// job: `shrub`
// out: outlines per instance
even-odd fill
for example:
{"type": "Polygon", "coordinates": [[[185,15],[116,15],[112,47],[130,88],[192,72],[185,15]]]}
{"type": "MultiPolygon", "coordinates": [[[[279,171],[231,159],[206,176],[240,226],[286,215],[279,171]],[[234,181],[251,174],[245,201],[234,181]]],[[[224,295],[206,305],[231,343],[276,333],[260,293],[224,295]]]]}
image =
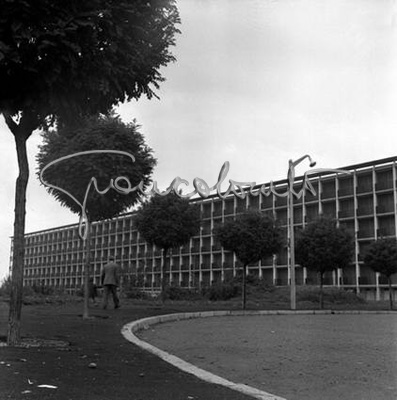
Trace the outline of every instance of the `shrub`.
{"type": "MultiPolygon", "coordinates": [[[[9,297],[11,293],[11,276],[7,276],[7,277],[3,279],[2,283],[0,285],[0,296],[7,297],[9,297]]],[[[23,295],[24,297],[28,296],[32,296],[38,293],[42,294],[42,287],[38,286],[24,286],[23,289],[23,295]]],[[[50,288],[48,288],[44,291],[49,292],[50,292],[50,288]]]]}
{"type": "Polygon", "coordinates": [[[34,296],[35,294],[35,292],[31,286],[24,286],[23,289],[23,297],[34,296]]]}
{"type": "MultiPolygon", "coordinates": [[[[333,288],[327,288],[323,289],[324,301],[335,304],[356,304],[365,303],[365,300],[352,291],[347,291],[343,289],[333,288]]],[[[297,299],[300,301],[307,301],[317,303],[320,295],[320,288],[316,287],[302,287],[297,293],[297,299]]]]}
{"type": "Polygon", "coordinates": [[[165,290],[165,298],[169,299],[170,300],[179,301],[183,300],[187,301],[191,301],[200,299],[202,297],[200,293],[195,289],[189,289],[172,286],[168,286],[165,290]]]}
{"type": "Polygon", "coordinates": [[[241,286],[236,283],[232,281],[228,282],[220,283],[202,289],[202,294],[211,301],[225,301],[240,295],[241,293],[241,286]]]}
{"type": "Polygon", "coordinates": [[[2,281],[0,285],[0,296],[8,297],[10,295],[11,291],[11,276],[6,276],[2,281]]]}
{"type": "Polygon", "coordinates": [[[51,295],[54,293],[54,289],[51,287],[43,285],[33,285],[32,288],[36,294],[46,295],[45,296],[51,295]]]}
{"type": "Polygon", "coordinates": [[[128,288],[124,289],[123,293],[126,299],[138,299],[140,300],[149,299],[151,296],[142,290],[135,288],[129,287],[131,288],[128,288]]]}

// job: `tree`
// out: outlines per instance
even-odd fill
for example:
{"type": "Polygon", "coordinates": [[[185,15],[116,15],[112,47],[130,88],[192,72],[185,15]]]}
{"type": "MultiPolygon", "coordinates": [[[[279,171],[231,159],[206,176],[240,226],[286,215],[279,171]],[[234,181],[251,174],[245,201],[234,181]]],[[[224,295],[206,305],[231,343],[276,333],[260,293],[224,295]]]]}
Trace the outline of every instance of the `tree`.
{"type": "Polygon", "coordinates": [[[371,268],[374,271],[382,274],[387,277],[389,290],[389,308],[393,310],[393,296],[391,276],[397,272],[397,246],[396,239],[382,238],[377,240],[370,245],[364,258],[364,265],[371,268]]]}
{"type": "Polygon", "coordinates": [[[344,228],[336,226],[336,221],[322,217],[308,225],[301,231],[297,238],[295,249],[297,263],[311,271],[315,271],[319,274],[320,282],[320,294],[319,301],[321,310],[323,307],[323,281],[325,272],[337,269],[344,269],[350,265],[354,251],[354,244],[351,236],[344,228]]]}
{"type": "Polygon", "coordinates": [[[34,130],[54,124],[71,123],[80,117],[89,114],[107,113],[115,104],[132,99],[137,99],[143,94],[150,98],[155,96],[155,91],[163,80],[160,68],[175,60],[168,48],[175,44],[176,26],[180,21],[174,0],[117,1],[101,0],[57,2],[48,0],[26,1],[12,1],[0,0],[0,110],[15,139],[19,170],[15,193],[14,244],[12,278],[8,332],[9,345],[17,344],[20,339],[20,322],[22,302],[26,190],[29,177],[29,169],[26,151],[26,142],[34,130]]]}
{"type": "Polygon", "coordinates": [[[276,224],[272,216],[256,211],[249,210],[233,220],[228,220],[223,224],[215,228],[214,233],[215,237],[219,240],[224,249],[234,252],[238,260],[243,264],[242,295],[242,308],[246,309],[246,284],[247,266],[252,263],[255,263],[262,259],[278,253],[283,243],[281,232],[280,228],[276,224]]]}
{"type": "Polygon", "coordinates": [[[107,219],[111,218],[125,211],[139,201],[142,196],[141,191],[128,191],[127,178],[132,188],[142,182],[142,189],[150,183],[150,177],[156,162],[152,155],[152,151],[145,143],[144,138],[138,131],[139,127],[135,124],[125,124],[116,116],[88,117],[77,130],[64,127],[57,131],[46,131],[43,136],[43,143],[37,156],[39,168],[39,173],[45,181],[51,185],[46,188],[61,204],[80,216],[81,235],[85,242],[84,318],[88,318],[88,287],[89,271],[91,266],[90,253],[90,234],[92,221],[107,219]],[[110,153],[107,149],[118,150],[134,155],[135,161],[124,154],[110,153]],[[108,185],[111,180],[119,182],[120,188],[116,185],[108,185]],[[97,180],[92,190],[93,179],[97,180]],[[63,159],[53,164],[57,159],[63,159]]]}
{"type": "Polygon", "coordinates": [[[190,238],[199,233],[200,227],[200,210],[199,205],[193,204],[172,192],[166,196],[156,195],[153,197],[138,210],[134,220],[135,226],[143,237],[148,243],[156,246],[162,249],[163,257],[161,271],[161,297],[164,302],[165,296],[166,281],[165,277],[167,262],[167,254],[170,249],[180,247],[189,242],[190,238]]]}

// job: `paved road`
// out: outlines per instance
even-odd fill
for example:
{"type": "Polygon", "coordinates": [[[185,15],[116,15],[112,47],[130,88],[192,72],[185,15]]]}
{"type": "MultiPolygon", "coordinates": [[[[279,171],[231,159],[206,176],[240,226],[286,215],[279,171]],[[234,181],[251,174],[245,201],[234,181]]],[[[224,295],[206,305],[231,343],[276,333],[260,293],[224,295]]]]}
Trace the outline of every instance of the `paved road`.
{"type": "Polygon", "coordinates": [[[354,399],[367,400],[379,399],[386,400],[396,400],[397,394],[397,314],[379,314],[375,315],[361,314],[359,315],[325,315],[218,317],[181,321],[157,325],[138,334],[140,338],[191,363],[232,381],[246,384],[291,400],[350,400],[354,399]]]}

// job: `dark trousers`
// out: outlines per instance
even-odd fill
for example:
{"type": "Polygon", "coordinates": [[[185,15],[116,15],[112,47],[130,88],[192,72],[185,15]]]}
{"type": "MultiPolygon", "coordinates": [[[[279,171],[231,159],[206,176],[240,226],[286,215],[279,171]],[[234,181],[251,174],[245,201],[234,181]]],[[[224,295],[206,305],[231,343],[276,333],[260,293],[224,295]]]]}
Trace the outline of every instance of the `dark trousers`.
{"type": "Polygon", "coordinates": [[[104,288],[103,307],[106,308],[107,308],[109,296],[111,294],[113,299],[114,307],[117,308],[119,307],[119,299],[117,295],[117,286],[115,285],[104,285],[103,288],[104,288]]]}

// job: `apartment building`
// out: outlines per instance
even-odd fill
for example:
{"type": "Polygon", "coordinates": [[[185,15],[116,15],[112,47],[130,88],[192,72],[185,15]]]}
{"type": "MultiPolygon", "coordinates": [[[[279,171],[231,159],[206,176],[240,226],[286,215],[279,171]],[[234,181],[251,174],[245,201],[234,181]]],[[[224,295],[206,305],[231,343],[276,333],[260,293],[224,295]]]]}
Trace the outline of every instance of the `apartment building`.
{"type": "MultiPolygon", "coordinates": [[[[349,268],[328,273],[325,278],[325,284],[354,290],[371,299],[382,299],[388,297],[386,279],[363,266],[363,260],[367,247],[376,239],[382,237],[397,237],[397,208],[396,157],[343,167],[349,174],[329,172],[314,173],[308,176],[316,194],[305,191],[300,199],[295,198],[293,212],[295,229],[300,229],[321,215],[333,217],[353,235],[355,243],[355,255],[349,268]]],[[[288,192],[288,181],[286,179],[255,186],[243,199],[231,194],[223,200],[217,195],[191,200],[201,205],[202,225],[200,234],[192,238],[188,244],[178,249],[172,249],[170,256],[170,265],[166,273],[166,278],[170,284],[186,287],[200,287],[223,281],[235,275],[239,265],[232,252],[224,251],[212,234],[214,226],[250,208],[273,213],[285,232],[287,242],[290,231],[288,197],[274,194],[288,192]],[[272,187],[271,191],[265,189],[272,187]]],[[[147,290],[158,290],[160,286],[162,257],[161,250],[146,243],[134,226],[134,213],[127,213],[111,220],[95,222],[92,227],[91,242],[91,274],[99,284],[101,268],[111,254],[122,267],[123,282],[131,281],[147,290]]],[[[78,235],[78,225],[74,224],[26,234],[25,245],[24,285],[42,285],[61,288],[71,292],[82,287],[84,272],[84,243],[78,235]]],[[[256,275],[267,283],[277,285],[288,285],[290,281],[290,257],[288,245],[278,255],[249,266],[249,273],[256,275]]],[[[317,284],[317,275],[296,265],[296,284],[317,284]]],[[[294,179],[294,188],[297,193],[305,183],[305,176],[294,179]]],[[[396,288],[397,278],[393,282],[396,288]]]]}

